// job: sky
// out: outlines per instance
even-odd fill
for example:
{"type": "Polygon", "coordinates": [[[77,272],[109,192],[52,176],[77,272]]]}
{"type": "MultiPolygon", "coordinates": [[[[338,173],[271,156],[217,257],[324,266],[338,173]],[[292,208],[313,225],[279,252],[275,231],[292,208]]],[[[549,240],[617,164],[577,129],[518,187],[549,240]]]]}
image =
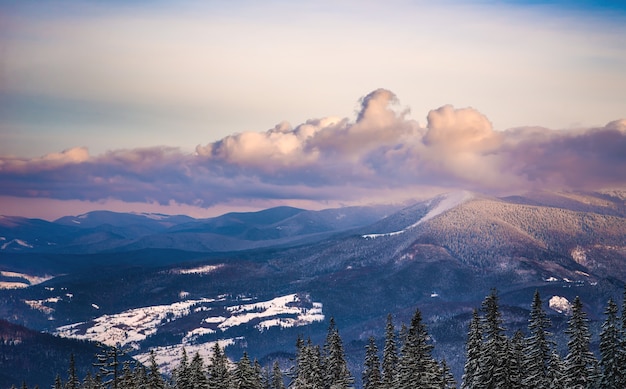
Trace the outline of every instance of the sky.
{"type": "Polygon", "coordinates": [[[26,2],[0,0],[0,214],[52,219],[98,209],[192,215],[198,217],[284,205],[314,209],[386,202],[403,202],[461,188],[500,196],[534,190],[591,190],[626,187],[626,6],[623,2],[561,1],[311,1],[49,1],[26,2]]]}

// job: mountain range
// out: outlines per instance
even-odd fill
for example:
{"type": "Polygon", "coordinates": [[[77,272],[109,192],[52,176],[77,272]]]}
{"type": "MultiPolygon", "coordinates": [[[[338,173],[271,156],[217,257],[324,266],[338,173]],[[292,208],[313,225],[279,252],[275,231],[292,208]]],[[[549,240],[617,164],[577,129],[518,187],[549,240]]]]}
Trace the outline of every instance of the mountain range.
{"type": "Polygon", "coordinates": [[[507,330],[525,329],[533,291],[539,290],[549,311],[560,348],[566,345],[561,330],[567,321],[569,303],[580,296],[592,320],[599,321],[609,296],[621,302],[626,274],[626,192],[578,193],[539,192],[499,198],[460,190],[406,206],[393,205],[353,207],[313,211],[283,206],[253,213],[232,213],[208,219],[152,214],[122,214],[102,211],[50,221],[3,216],[0,220],[0,316],[14,323],[63,337],[130,346],[138,360],[146,360],[149,349],[158,349],[164,371],[176,363],[181,347],[207,354],[213,342],[219,341],[233,359],[245,352],[265,362],[294,352],[294,342],[299,333],[322,342],[329,318],[334,317],[344,339],[353,375],[359,377],[365,343],[370,334],[382,341],[386,315],[391,312],[397,325],[407,322],[417,307],[422,311],[434,343],[436,356],[445,356],[460,379],[468,319],[491,288],[499,289],[507,330]]]}

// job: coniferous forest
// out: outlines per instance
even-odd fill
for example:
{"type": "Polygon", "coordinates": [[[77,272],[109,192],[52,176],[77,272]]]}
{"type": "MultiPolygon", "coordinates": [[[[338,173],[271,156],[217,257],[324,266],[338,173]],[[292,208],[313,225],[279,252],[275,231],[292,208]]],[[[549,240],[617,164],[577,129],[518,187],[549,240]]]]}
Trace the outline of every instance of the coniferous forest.
{"type": "MultiPolygon", "coordinates": [[[[387,317],[383,349],[379,350],[375,337],[370,337],[366,346],[361,376],[363,389],[415,389],[478,388],[485,389],[508,388],[593,389],[626,388],[626,305],[622,301],[621,318],[618,304],[610,299],[604,312],[605,316],[599,336],[599,356],[590,350],[591,338],[589,321],[579,298],[574,299],[566,333],[568,339],[566,355],[559,354],[550,329],[551,324],[538,291],[534,294],[527,328],[518,330],[508,337],[499,307],[498,293],[495,289],[483,300],[481,307],[474,310],[468,326],[464,371],[460,382],[456,381],[445,359],[437,360],[433,357],[434,346],[419,309],[415,311],[409,324],[396,329],[391,314],[387,317]]],[[[199,354],[188,355],[183,348],[180,362],[170,376],[162,375],[153,352],[148,366],[123,358],[123,351],[116,348],[108,348],[97,354],[93,365],[97,372],[81,378],[77,376],[73,355],[66,373],[57,375],[54,389],[342,389],[353,388],[355,381],[353,373],[349,371],[339,331],[332,317],[324,345],[314,344],[311,340],[298,337],[295,344],[296,356],[289,367],[281,366],[277,360],[270,366],[263,366],[246,353],[237,362],[231,362],[216,342],[209,360],[204,360],[199,354]]],[[[27,381],[23,381],[22,389],[28,388],[27,381]]]]}

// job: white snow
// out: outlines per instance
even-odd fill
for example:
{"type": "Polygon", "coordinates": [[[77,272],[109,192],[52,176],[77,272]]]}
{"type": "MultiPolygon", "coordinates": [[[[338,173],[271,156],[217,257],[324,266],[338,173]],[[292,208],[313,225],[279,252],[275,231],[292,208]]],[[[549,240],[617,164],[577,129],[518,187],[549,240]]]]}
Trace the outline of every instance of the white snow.
{"type": "MultiPolygon", "coordinates": [[[[231,327],[247,323],[254,319],[261,318],[270,318],[275,319],[275,316],[282,315],[295,315],[296,317],[283,322],[277,321],[272,321],[271,323],[285,327],[301,326],[324,320],[324,316],[321,303],[314,303],[311,309],[302,308],[295,306],[289,306],[288,303],[296,303],[300,301],[297,293],[273,299],[269,301],[255,303],[235,306],[226,308],[232,313],[227,320],[217,326],[223,331],[231,327]]],[[[269,322],[264,325],[256,325],[258,329],[268,328],[269,322]]]]}
{"type": "Polygon", "coordinates": [[[184,299],[188,297],[191,294],[188,292],[184,291],[180,291],[179,293],[179,297],[180,299],[184,299]]]}
{"type": "Polygon", "coordinates": [[[0,248],[4,250],[5,249],[8,247],[13,244],[17,244],[19,246],[27,248],[33,248],[33,245],[32,245],[25,241],[20,239],[13,239],[3,244],[0,248]]]}
{"type": "Polygon", "coordinates": [[[96,304],[92,303],[91,306],[95,309],[99,310],[101,308],[96,304]]]}
{"type": "Polygon", "coordinates": [[[439,297],[439,294],[434,292],[435,293],[431,293],[430,297],[433,298],[439,297]]]}
{"type": "Polygon", "coordinates": [[[586,253],[584,248],[580,246],[578,246],[573,249],[572,249],[570,253],[572,257],[573,260],[578,263],[585,266],[587,265],[587,258],[586,253]]]}
{"type": "Polygon", "coordinates": [[[59,297],[53,297],[48,299],[38,300],[23,300],[23,302],[33,309],[38,310],[46,314],[50,314],[54,312],[54,308],[51,307],[45,304],[53,304],[58,302],[62,299],[59,297]]]}
{"type": "Polygon", "coordinates": [[[71,221],[76,224],[81,224],[81,222],[77,220],[73,219],[71,221]]]}
{"type": "Polygon", "coordinates": [[[186,269],[174,269],[170,271],[174,274],[207,274],[212,272],[223,267],[225,265],[221,264],[217,264],[219,265],[206,265],[198,267],[186,269]]]}
{"type": "Polygon", "coordinates": [[[41,276],[36,276],[30,275],[23,273],[7,271],[0,271],[0,275],[7,277],[21,278],[27,280],[29,283],[19,282],[19,283],[27,285],[24,287],[40,284],[55,277],[47,275],[41,276]]]}
{"type": "Polygon", "coordinates": [[[550,298],[549,303],[549,307],[553,310],[559,313],[570,314],[572,309],[572,305],[571,304],[565,297],[558,296],[554,296],[550,298]]]}
{"type": "Polygon", "coordinates": [[[0,281],[0,289],[17,289],[26,288],[30,286],[29,284],[21,282],[0,281]]]}
{"type": "Polygon", "coordinates": [[[445,194],[438,204],[419,220],[402,230],[388,233],[362,235],[363,238],[368,239],[372,239],[380,237],[386,237],[398,235],[416,227],[422,223],[427,221],[441,214],[472,199],[474,196],[470,191],[461,191],[453,192],[445,194]]]}
{"type": "Polygon", "coordinates": [[[111,346],[118,344],[125,345],[145,340],[149,336],[155,334],[161,323],[166,320],[174,320],[189,315],[192,307],[199,303],[213,302],[212,298],[179,302],[168,305],[152,306],[128,310],[118,314],[101,316],[88,323],[76,323],[57,328],[55,334],[65,337],[98,341],[111,346]],[[85,324],[91,325],[85,329],[85,324]]]}
{"type": "MultiPolygon", "coordinates": [[[[183,346],[184,347],[190,361],[197,352],[201,356],[206,364],[211,356],[215,343],[219,344],[220,348],[224,349],[226,347],[235,343],[235,339],[224,339],[216,342],[209,342],[195,345],[185,344],[180,344],[161,347],[157,347],[152,349],[155,353],[155,359],[162,373],[169,374],[180,364],[183,346]]],[[[135,355],[134,358],[141,362],[141,363],[149,367],[150,359],[150,352],[135,355]]]]}
{"type": "Polygon", "coordinates": [[[558,279],[552,276],[544,280],[547,282],[554,282],[558,281],[558,279]]]}
{"type": "Polygon", "coordinates": [[[6,238],[4,237],[0,237],[0,241],[6,241],[6,238]]]}
{"type": "Polygon", "coordinates": [[[187,333],[184,338],[183,336],[182,342],[185,344],[189,344],[193,342],[198,338],[204,335],[217,333],[216,332],[216,331],[212,329],[208,328],[201,327],[197,328],[196,328],[191,331],[187,332],[187,333]]]}

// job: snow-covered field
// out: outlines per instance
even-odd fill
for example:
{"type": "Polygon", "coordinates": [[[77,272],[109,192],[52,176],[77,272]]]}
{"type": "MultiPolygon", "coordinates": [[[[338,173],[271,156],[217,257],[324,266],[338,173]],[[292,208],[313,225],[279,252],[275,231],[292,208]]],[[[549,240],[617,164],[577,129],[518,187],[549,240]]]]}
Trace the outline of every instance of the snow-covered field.
{"type": "MultiPolygon", "coordinates": [[[[208,342],[200,344],[180,344],[161,347],[157,347],[152,349],[155,353],[155,360],[162,373],[170,374],[175,368],[179,366],[181,360],[183,347],[184,347],[190,361],[197,352],[201,356],[206,364],[212,355],[212,353],[215,343],[219,344],[220,348],[224,348],[235,343],[235,339],[225,339],[215,342],[208,342]]],[[[150,351],[135,355],[133,357],[146,366],[150,365],[150,351]]]]}
{"type": "Polygon", "coordinates": [[[122,346],[131,344],[136,347],[149,336],[155,334],[160,326],[165,322],[175,320],[190,314],[195,305],[216,301],[212,299],[201,299],[199,300],[189,300],[166,305],[152,306],[128,310],[114,315],[104,315],[96,318],[92,321],[72,324],[57,328],[56,334],[63,337],[91,340],[100,342],[112,346],[118,344],[122,346]]]}
{"type": "MultiPolygon", "coordinates": [[[[196,345],[202,349],[211,346],[200,345],[203,336],[226,332],[231,328],[255,321],[255,328],[260,331],[273,327],[288,327],[303,326],[324,320],[322,303],[310,301],[309,295],[291,294],[266,301],[255,301],[249,297],[229,300],[222,296],[216,299],[206,298],[195,300],[186,300],[167,305],[150,306],[128,310],[117,314],[100,316],[90,321],[71,324],[57,328],[55,334],[64,337],[97,341],[109,345],[129,346],[141,351],[141,343],[149,337],[156,334],[161,326],[194,314],[193,320],[197,320],[197,326],[187,331],[180,341],[178,351],[184,345],[189,353],[196,345]],[[241,300],[254,302],[240,304],[241,300]],[[222,314],[216,315],[216,310],[222,314]]],[[[43,302],[36,301],[31,306],[36,309],[42,309],[43,302]]],[[[189,328],[189,320],[185,325],[189,328]]]]}
{"type": "Polygon", "coordinates": [[[4,277],[15,278],[20,278],[25,281],[6,281],[0,282],[0,289],[8,289],[25,288],[30,286],[40,284],[55,277],[47,275],[43,276],[35,276],[22,273],[6,271],[0,271],[0,275],[4,277]]]}

